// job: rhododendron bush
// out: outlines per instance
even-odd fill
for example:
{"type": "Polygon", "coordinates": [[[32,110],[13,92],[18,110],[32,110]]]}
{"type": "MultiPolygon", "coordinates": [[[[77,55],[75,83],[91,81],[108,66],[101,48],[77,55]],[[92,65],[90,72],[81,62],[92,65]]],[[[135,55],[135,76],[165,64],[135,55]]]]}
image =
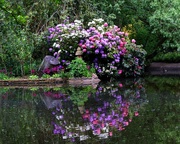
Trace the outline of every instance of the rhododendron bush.
{"type": "Polygon", "coordinates": [[[58,24],[57,26],[48,29],[49,34],[47,38],[49,43],[52,44],[49,50],[52,54],[60,60],[60,64],[59,69],[67,67],[75,57],[75,52],[79,46],[83,52],[82,56],[84,61],[89,65],[93,66],[96,70],[97,75],[101,78],[107,78],[123,76],[135,76],[143,74],[144,68],[144,64],[146,52],[141,45],[136,45],[136,41],[134,39],[130,40],[127,33],[121,31],[119,27],[115,25],[111,26],[102,19],[95,19],[91,22],[89,22],[87,28],[83,25],[82,21],[76,20],[71,24],[67,18],[64,24],[58,24]]]}

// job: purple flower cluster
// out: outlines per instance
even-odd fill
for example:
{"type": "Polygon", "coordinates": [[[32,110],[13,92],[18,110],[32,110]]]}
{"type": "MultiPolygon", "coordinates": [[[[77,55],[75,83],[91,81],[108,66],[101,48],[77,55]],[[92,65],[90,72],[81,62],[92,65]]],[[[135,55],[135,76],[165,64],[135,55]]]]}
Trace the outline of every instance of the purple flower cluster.
{"type": "Polygon", "coordinates": [[[79,44],[79,45],[82,49],[84,53],[84,56],[85,62],[88,58],[90,54],[93,58],[92,63],[93,61],[96,71],[97,69],[97,74],[102,75],[112,75],[119,74],[118,71],[120,69],[121,63],[121,57],[126,54],[126,47],[125,47],[127,43],[126,39],[127,35],[119,30],[121,29],[116,26],[112,27],[110,27],[107,31],[107,27],[106,25],[101,29],[106,29],[106,31],[105,32],[101,32],[95,27],[91,27],[86,31],[89,33],[90,37],[86,38],[85,40],[81,40],[79,44]]]}
{"type": "Polygon", "coordinates": [[[55,66],[51,68],[48,68],[44,69],[43,73],[48,74],[52,74],[56,73],[60,70],[60,66],[55,66]]]}

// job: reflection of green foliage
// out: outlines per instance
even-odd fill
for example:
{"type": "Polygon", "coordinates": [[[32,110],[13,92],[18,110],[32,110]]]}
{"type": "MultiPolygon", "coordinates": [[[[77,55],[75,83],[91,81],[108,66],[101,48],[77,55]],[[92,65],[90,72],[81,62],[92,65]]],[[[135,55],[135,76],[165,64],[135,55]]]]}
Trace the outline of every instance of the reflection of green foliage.
{"type": "Polygon", "coordinates": [[[179,116],[178,113],[180,110],[180,106],[178,102],[173,104],[171,102],[167,102],[165,105],[165,109],[162,110],[161,113],[159,113],[160,116],[155,119],[156,123],[153,126],[155,133],[159,138],[159,142],[163,141],[169,143],[180,143],[180,137],[178,136],[179,130],[178,122],[180,118],[180,114],[179,116]],[[168,112],[168,111],[172,111],[173,112],[168,112]]]}
{"type": "Polygon", "coordinates": [[[0,94],[1,94],[5,93],[9,91],[9,88],[0,88],[0,94]]]}
{"type": "Polygon", "coordinates": [[[70,98],[73,102],[75,104],[79,106],[85,105],[84,104],[88,99],[88,94],[89,96],[92,92],[96,92],[95,91],[92,86],[86,86],[82,87],[71,87],[71,89],[69,91],[70,98]]]}
{"type": "Polygon", "coordinates": [[[160,90],[165,88],[163,87],[166,87],[166,90],[170,92],[179,91],[180,83],[180,78],[171,76],[169,77],[153,76],[155,77],[146,77],[146,81],[150,84],[147,85],[154,87],[156,87],[160,90]]]}
{"type": "Polygon", "coordinates": [[[43,115],[37,115],[37,106],[36,104],[40,102],[40,99],[36,97],[32,97],[31,93],[29,90],[23,91],[23,89],[11,89],[11,94],[9,94],[7,98],[11,100],[6,102],[6,105],[2,105],[1,109],[0,110],[0,116],[4,115],[2,116],[0,120],[0,127],[1,131],[0,138],[2,143],[39,143],[39,137],[43,136],[43,134],[46,138],[47,133],[51,134],[51,128],[50,124],[48,124],[46,120],[48,119],[47,113],[43,115]]]}
{"type": "Polygon", "coordinates": [[[53,90],[56,91],[60,91],[62,89],[59,87],[54,87],[53,90]]]}
{"type": "Polygon", "coordinates": [[[32,91],[37,91],[38,89],[38,87],[33,87],[29,89],[32,91]]]}
{"type": "Polygon", "coordinates": [[[173,89],[173,84],[175,88],[179,82],[177,81],[179,81],[176,76],[176,78],[164,77],[148,77],[150,78],[145,78],[147,79],[145,87],[146,89],[148,104],[144,105],[143,109],[139,109],[139,117],[134,118],[132,123],[131,124],[127,129],[127,131],[122,132],[122,138],[125,142],[126,143],[134,143],[134,139],[129,139],[129,137],[137,137],[136,142],[139,143],[145,143],[149,144],[156,143],[179,143],[180,139],[178,135],[179,133],[179,121],[180,117],[179,113],[180,109],[178,92],[180,91],[176,91],[177,88],[173,89]],[[170,89],[171,87],[171,91],[169,91],[170,89]],[[128,134],[128,139],[127,137],[128,134]]]}

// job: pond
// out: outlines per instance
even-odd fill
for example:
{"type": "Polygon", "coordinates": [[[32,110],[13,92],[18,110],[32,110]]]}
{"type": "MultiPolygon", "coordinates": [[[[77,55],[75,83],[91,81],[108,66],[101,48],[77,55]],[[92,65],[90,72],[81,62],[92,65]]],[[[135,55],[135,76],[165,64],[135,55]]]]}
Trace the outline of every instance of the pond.
{"type": "Polygon", "coordinates": [[[68,144],[74,143],[95,144],[131,144],[140,143],[144,144],[165,143],[180,143],[180,138],[179,134],[180,128],[180,117],[179,113],[180,109],[179,101],[180,95],[180,77],[144,77],[146,78],[126,79],[110,82],[101,82],[97,85],[89,86],[81,86],[65,85],[57,87],[26,87],[20,88],[0,87],[0,142],[3,144],[68,144]]]}

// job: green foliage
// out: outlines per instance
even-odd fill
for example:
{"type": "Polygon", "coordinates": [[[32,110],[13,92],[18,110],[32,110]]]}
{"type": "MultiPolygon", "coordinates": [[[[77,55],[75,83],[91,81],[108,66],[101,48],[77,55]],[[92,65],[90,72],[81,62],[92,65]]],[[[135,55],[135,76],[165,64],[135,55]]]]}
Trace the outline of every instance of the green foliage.
{"type": "Polygon", "coordinates": [[[38,76],[36,75],[33,75],[29,76],[29,79],[38,79],[38,76]]]}
{"type": "Polygon", "coordinates": [[[154,11],[150,17],[149,18],[150,24],[152,28],[153,26],[153,32],[158,33],[159,33],[166,39],[163,44],[163,48],[170,49],[175,49],[179,51],[180,51],[180,42],[179,44],[180,38],[179,39],[180,31],[180,18],[179,20],[180,15],[179,10],[180,12],[180,1],[178,0],[171,0],[171,3],[169,0],[165,0],[161,1],[156,0],[152,2],[151,1],[150,5],[154,11]]]}
{"type": "Polygon", "coordinates": [[[135,31],[131,38],[135,38],[138,44],[143,44],[143,48],[147,51],[147,57],[153,57],[160,52],[168,52],[174,50],[180,50],[179,42],[180,22],[180,0],[174,0],[155,1],[147,0],[143,1],[135,0],[114,0],[110,1],[106,0],[68,0],[64,1],[60,0],[51,0],[47,1],[41,0],[37,1],[25,0],[17,1],[19,0],[0,0],[0,30],[1,28],[0,37],[0,68],[4,68],[12,72],[13,75],[17,76],[29,74],[31,69],[37,68],[41,59],[48,54],[47,49],[51,43],[44,42],[43,34],[47,28],[51,27],[59,23],[63,23],[65,18],[69,17],[70,22],[73,22],[76,18],[82,21],[85,26],[91,19],[103,17],[109,24],[114,24],[121,27],[127,26],[128,24],[132,24],[135,31]]]}
{"type": "Polygon", "coordinates": [[[33,38],[32,40],[33,35],[28,35],[30,34],[23,30],[17,31],[12,31],[12,29],[8,31],[7,35],[3,35],[3,39],[4,38],[6,37],[6,41],[5,39],[1,42],[3,43],[2,50],[3,55],[1,58],[2,61],[6,63],[6,67],[11,68],[9,67],[13,67],[16,69],[13,69],[14,73],[21,73],[22,77],[25,73],[25,65],[29,65],[28,71],[30,72],[31,67],[33,59],[32,58],[32,53],[34,48],[33,43],[33,38]]]}
{"type": "Polygon", "coordinates": [[[85,62],[84,62],[82,58],[79,58],[77,57],[73,60],[72,61],[68,66],[67,69],[69,69],[70,76],[73,77],[84,77],[82,76],[86,77],[90,77],[92,76],[91,73],[87,68],[87,66],[85,62]]]}
{"type": "Polygon", "coordinates": [[[4,88],[0,88],[0,95],[2,95],[8,93],[10,88],[9,87],[5,88],[3,87],[4,88]]]}
{"type": "Polygon", "coordinates": [[[42,78],[50,78],[52,77],[48,74],[44,74],[43,73],[42,78]]]}
{"type": "Polygon", "coordinates": [[[61,78],[69,78],[70,77],[70,73],[68,72],[60,71],[59,75],[60,75],[61,78]]]}
{"type": "Polygon", "coordinates": [[[153,58],[153,62],[154,61],[157,62],[155,61],[160,62],[180,62],[180,52],[175,51],[175,52],[161,53],[157,55],[153,58]]]}
{"type": "Polygon", "coordinates": [[[101,13],[99,13],[98,17],[94,17],[96,18],[100,18],[101,17],[107,22],[112,25],[115,24],[120,25],[122,22],[122,10],[124,6],[124,2],[126,1],[122,0],[116,0],[118,1],[111,0],[113,1],[105,0],[93,0],[93,4],[97,7],[97,9],[101,11],[101,13]]]}
{"type": "Polygon", "coordinates": [[[147,82],[151,84],[153,88],[154,87],[158,87],[159,90],[162,91],[164,90],[164,87],[166,87],[166,90],[170,93],[178,92],[179,90],[180,85],[180,81],[179,78],[175,77],[177,76],[173,77],[174,76],[170,77],[154,76],[152,77],[147,77],[145,78],[147,82]]]}
{"type": "Polygon", "coordinates": [[[6,75],[7,74],[2,73],[0,73],[0,80],[6,80],[10,78],[6,75]]]}
{"type": "Polygon", "coordinates": [[[58,73],[56,73],[52,75],[52,78],[60,78],[61,75],[58,73]]]}
{"type": "Polygon", "coordinates": [[[141,75],[144,73],[145,61],[145,57],[147,53],[146,52],[142,47],[142,45],[137,45],[133,43],[128,43],[126,47],[128,51],[127,54],[124,55],[122,63],[123,65],[123,69],[125,73],[126,76],[141,75]]]}
{"type": "Polygon", "coordinates": [[[131,34],[130,32],[130,38],[132,38],[136,39],[137,44],[142,45],[144,46],[142,47],[146,50],[147,54],[146,58],[151,57],[152,57],[155,55],[151,56],[151,53],[152,55],[155,51],[159,51],[160,50],[159,47],[160,47],[159,44],[161,40],[161,36],[157,34],[152,32],[151,28],[145,24],[145,23],[140,20],[137,21],[133,20],[132,23],[133,23],[132,27],[134,30],[135,31],[131,34]]]}
{"type": "MultiPolygon", "coordinates": [[[[37,37],[41,37],[39,35],[31,33],[23,24],[17,21],[17,20],[18,19],[13,17],[18,17],[22,20],[22,16],[17,16],[15,15],[17,13],[10,12],[12,10],[17,10],[14,8],[13,1],[12,4],[8,3],[4,3],[4,5],[0,6],[0,22],[1,20],[0,26],[2,33],[0,33],[0,38],[1,36],[0,43],[0,52],[1,50],[0,59],[0,67],[7,69],[7,71],[12,70],[12,73],[17,76],[21,75],[22,76],[26,74],[29,74],[31,69],[32,69],[33,65],[36,65],[36,61],[32,58],[32,54],[36,46],[39,42],[37,37]],[[10,7],[11,7],[11,9],[7,9],[10,7]]],[[[18,8],[22,9],[24,8],[20,7],[18,8]]],[[[18,11],[17,14],[17,15],[18,15],[18,11]]]]}

